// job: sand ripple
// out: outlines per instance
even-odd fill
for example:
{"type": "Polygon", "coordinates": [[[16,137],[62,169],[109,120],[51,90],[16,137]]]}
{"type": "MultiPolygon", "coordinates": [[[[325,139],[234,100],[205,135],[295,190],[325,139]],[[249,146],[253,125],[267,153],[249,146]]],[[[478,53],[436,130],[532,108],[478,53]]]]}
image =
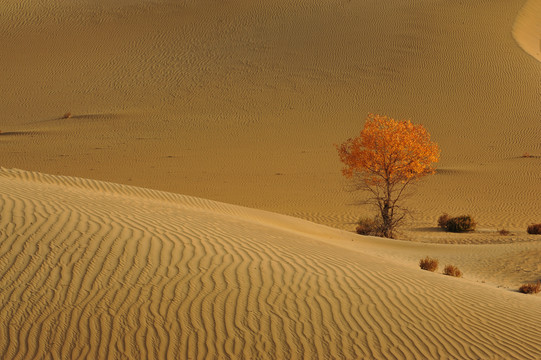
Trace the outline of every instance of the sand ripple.
{"type": "Polygon", "coordinates": [[[177,195],[94,181],[4,169],[0,173],[1,206],[0,235],[0,358],[198,358],[335,358],[340,359],[377,358],[537,358],[541,356],[539,321],[541,314],[539,299],[403,267],[363,250],[362,242],[354,249],[341,246],[346,238],[345,233],[283,216],[177,195]]]}

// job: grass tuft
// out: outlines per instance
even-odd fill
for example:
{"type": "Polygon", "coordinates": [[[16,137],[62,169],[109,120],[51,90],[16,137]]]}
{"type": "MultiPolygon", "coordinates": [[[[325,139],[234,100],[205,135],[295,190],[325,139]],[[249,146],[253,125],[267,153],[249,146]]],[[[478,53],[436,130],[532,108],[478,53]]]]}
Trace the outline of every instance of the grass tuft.
{"type": "Polygon", "coordinates": [[[382,236],[382,221],[377,218],[362,218],[360,219],[356,228],[356,232],[361,235],[378,236],[382,236]]]}
{"type": "Polygon", "coordinates": [[[433,272],[437,270],[439,263],[437,259],[433,259],[427,256],[423,259],[420,260],[419,265],[421,269],[433,272]]]}
{"type": "Polygon", "coordinates": [[[537,235],[541,234],[541,223],[539,224],[532,224],[528,226],[527,230],[528,234],[533,234],[537,235]]]}
{"type": "Polygon", "coordinates": [[[536,294],[540,292],[541,290],[541,285],[540,281],[537,281],[537,283],[530,283],[522,285],[519,289],[520,292],[526,294],[536,294]]]}
{"type": "Polygon", "coordinates": [[[446,265],[443,271],[443,274],[446,275],[456,277],[462,277],[462,273],[456,266],[452,265],[446,265]]]}
{"type": "Polygon", "coordinates": [[[476,223],[471,216],[467,215],[461,215],[463,216],[453,217],[448,220],[445,229],[449,232],[453,232],[457,233],[474,231],[476,227],[476,223]]]}
{"type": "Polygon", "coordinates": [[[445,230],[448,222],[451,218],[447,213],[443,213],[438,219],[438,226],[443,229],[445,230]]]}

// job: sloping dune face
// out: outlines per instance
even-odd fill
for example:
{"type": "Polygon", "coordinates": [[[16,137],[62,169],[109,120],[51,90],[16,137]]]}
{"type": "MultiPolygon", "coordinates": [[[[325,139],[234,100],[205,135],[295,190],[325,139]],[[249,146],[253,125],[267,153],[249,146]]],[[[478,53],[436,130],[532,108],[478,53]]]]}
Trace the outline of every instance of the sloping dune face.
{"type": "Polygon", "coordinates": [[[541,61],[541,0],[528,0],[518,15],[513,28],[513,35],[522,48],[531,55],[538,60],[541,61]]]}
{"type": "Polygon", "coordinates": [[[110,181],[185,194],[290,214],[348,229],[361,214],[346,205],[352,201],[340,174],[340,164],[333,145],[358,134],[369,111],[424,124],[443,151],[438,175],[428,179],[410,205],[422,227],[432,223],[442,213],[471,213],[482,225],[523,229],[541,216],[537,200],[541,167],[540,124],[541,63],[522,51],[510,33],[521,8],[521,19],[539,19],[521,0],[498,1],[308,0],[252,1],[99,0],[10,0],[0,3],[0,66],[3,70],[0,91],[2,146],[0,165],[110,181]],[[61,118],[65,112],[72,112],[72,118],[61,118]]]}
{"type": "Polygon", "coordinates": [[[123,358],[138,359],[164,358],[283,359],[308,358],[483,358],[539,358],[541,354],[539,343],[541,312],[538,299],[407,268],[363,252],[363,247],[353,251],[333,244],[344,240],[344,233],[283,216],[177,195],[75,178],[50,176],[14,170],[1,170],[0,175],[1,210],[0,229],[0,358],[123,358]]]}

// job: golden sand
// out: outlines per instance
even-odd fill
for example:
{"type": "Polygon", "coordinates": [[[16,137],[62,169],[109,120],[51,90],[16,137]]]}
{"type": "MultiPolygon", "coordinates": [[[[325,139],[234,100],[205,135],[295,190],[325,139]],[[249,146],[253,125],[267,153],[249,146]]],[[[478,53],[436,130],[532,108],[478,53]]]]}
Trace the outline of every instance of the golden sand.
{"type": "Polygon", "coordinates": [[[537,0],[530,0],[523,6],[516,19],[513,28],[513,35],[520,46],[527,52],[541,62],[541,1],[537,0]]]}
{"type": "Polygon", "coordinates": [[[351,222],[371,210],[348,205],[354,200],[340,174],[340,164],[333,145],[358,134],[369,111],[424,124],[442,149],[440,174],[424,182],[408,205],[417,213],[411,227],[432,225],[440,212],[471,213],[485,226],[521,228],[541,217],[537,199],[541,162],[535,158],[519,158],[525,153],[540,155],[541,64],[518,47],[511,33],[523,1],[446,3],[427,1],[408,4],[398,1],[375,2],[343,1],[259,3],[250,1],[218,2],[137,1],[88,3],[83,0],[37,5],[30,1],[2,4],[1,34],[3,78],[0,84],[3,125],[1,164],[11,167],[104,180],[165,190],[290,214],[345,229],[352,229],[351,222]],[[61,118],[67,112],[73,113],[70,119],[61,118]]]}
{"type": "Polygon", "coordinates": [[[513,290],[539,273],[540,242],[501,245],[467,246],[423,244],[359,236],[286,216],[179,195],[83,179],[4,169],[0,171],[1,214],[0,255],[0,358],[90,358],[94,359],[263,358],[335,358],[480,359],[508,358],[535,359],[541,355],[539,343],[540,296],[522,295],[513,290]],[[443,262],[437,274],[418,269],[417,261],[428,254],[443,262]],[[445,263],[456,264],[465,274],[463,278],[451,278],[440,274],[445,263]],[[510,283],[511,289],[497,289],[510,283]]]}
{"type": "Polygon", "coordinates": [[[515,293],[521,284],[541,279],[539,238],[525,233],[526,225],[541,221],[539,194],[541,187],[541,63],[535,45],[540,40],[539,0],[486,2],[293,0],[274,1],[72,0],[47,1],[7,0],[0,5],[0,107],[2,111],[0,173],[0,358],[531,358],[540,358],[540,297],[515,293]],[[358,134],[369,111],[424,124],[443,152],[437,174],[422,181],[406,204],[414,215],[399,235],[408,242],[353,236],[354,221],[373,210],[355,205],[362,195],[348,192],[334,145],[358,134]],[[479,224],[475,234],[446,234],[434,227],[442,212],[472,215],[479,224]],[[462,280],[419,271],[418,260],[428,255],[458,266],[465,274],[462,280]],[[509,229],[512,235],[500,236],[495,230],[509,229]],[[215,201],[262,209],[253,210],[215,201]]]}

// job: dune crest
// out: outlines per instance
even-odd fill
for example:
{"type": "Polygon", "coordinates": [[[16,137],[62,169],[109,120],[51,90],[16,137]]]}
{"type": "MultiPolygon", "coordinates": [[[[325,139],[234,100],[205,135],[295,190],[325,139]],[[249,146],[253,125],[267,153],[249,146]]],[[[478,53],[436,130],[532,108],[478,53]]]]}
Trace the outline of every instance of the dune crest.
{"type": "Polygon", "coordinates": [[[519,13],[513,27],[513,35],[518,44],[528,53],[541,62],[541,0],[528,0],[519,13]]]}
{"type": "MultiPolygon", "coordinates": [[[[442,212],[472,213],[482,226],[519,230],[540,219],[541,211],[537,201],[539,185],[534,176],[541,171],[539,157],[519,158],[525,153],[539,156],[540,63],[531,60],[511,37],[512,26],[524,1],[402,1],[287,0],[278,2],[239,0],[113,0],[8,0],[0,4],[0,66],[7,71],[0,82],[0,106],[3,110],[0,165],[108,181],[185,194],[302,217],[351,231],[354,222],[371,211],[348,205],[356,201],[345,189],[334,144],[356,135],[370,112],[423,123],[442,150],[440,169],[452,169],[428,179],[407,206],[417,213],[413,227],[431,226],[442,212]],[[73,115],[68,119],[61,118],[67,111],[73,115]]],[[[525,9],[521,13],[531,23],[536,13],[525,9]]]]}
{"type": "Polygon", "coordinates": [[[11,358],[253,358],[535,358],[541,356],[539,321],[541,317],[540,299],[427,272],[386,259],[376,253],[400,251],[399,242],[367,239],[352,243],[349,234],[294,218],[189,197],[90,180],[46,175],[18,170],[1,169],[0,174],[0,289],[0,358],[11,358]]]}

